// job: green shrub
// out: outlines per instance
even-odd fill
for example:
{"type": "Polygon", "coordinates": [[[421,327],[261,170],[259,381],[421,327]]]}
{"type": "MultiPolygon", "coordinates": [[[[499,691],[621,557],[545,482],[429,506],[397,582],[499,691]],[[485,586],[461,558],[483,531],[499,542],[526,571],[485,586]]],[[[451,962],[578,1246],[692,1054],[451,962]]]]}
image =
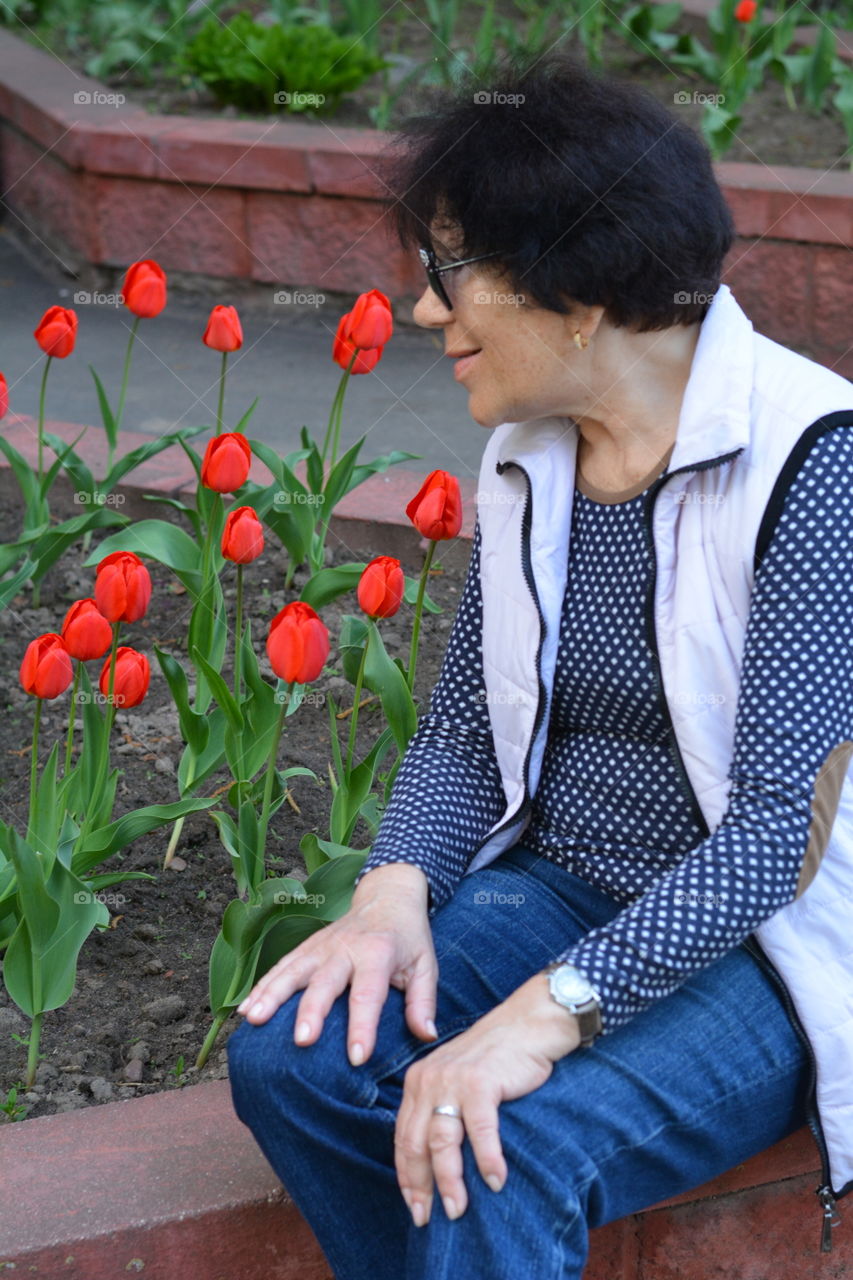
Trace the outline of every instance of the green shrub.
{"type": "Polygon", "coordinates": [[[234,104],[243,110],[262,113],[282,109],[294,112],[333,110],[343,93],[354,89],[387,64],[371,53],[356,39],[336,35],[327,25],[314,24],[262,26],[245,13],[239,13],[225,25],[216,19],[207,20],[187,46],[182,59],[184,68],[208,86],[221,102],[234,104]]]}

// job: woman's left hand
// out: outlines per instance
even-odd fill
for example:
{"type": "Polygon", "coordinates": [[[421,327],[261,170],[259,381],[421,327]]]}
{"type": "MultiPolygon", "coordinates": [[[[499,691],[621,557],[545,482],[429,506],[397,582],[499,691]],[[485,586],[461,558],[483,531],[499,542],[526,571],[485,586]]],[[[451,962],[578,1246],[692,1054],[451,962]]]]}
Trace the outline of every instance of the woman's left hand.
{"type": "Polygon", "coordinates": [[[499,1136],[498,1108],[501,1101],[516,1099],[536,1090],[550,1077],[554,1062],[579,1046],[580,1035],[576,1018],[551,998],[546,975],[538,972],[506,1000],[465,1030],[411,1065],[407,1071],[395,1131],[395,1160],[399,1186],[417,1226],[430,1220],[434,1179],[449,1218],[460,1217],[468,1203],[463,1177],[462,1141],[467,1132],[482,1178],[498,1192],[508,1176],[499,1136]],[[452,1102],[461,1110],[461,1118],[433,1114],[433,1107],[452,1102]]]}

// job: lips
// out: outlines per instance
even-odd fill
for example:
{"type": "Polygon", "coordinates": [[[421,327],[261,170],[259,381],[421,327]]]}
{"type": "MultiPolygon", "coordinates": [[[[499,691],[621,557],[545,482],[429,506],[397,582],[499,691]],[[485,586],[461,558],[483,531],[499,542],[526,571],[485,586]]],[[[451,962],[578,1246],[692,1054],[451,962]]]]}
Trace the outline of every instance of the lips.
{"type": "Polygon", "coordinates": [[[454,380],[461,380],[462,378],[475,361],[480,353],[480,350],[476,350],[456,357],[454,368],[454,380]]]}
{"type": "Polygon", "coordinates": [[[463,358],[478,353],[480,349],[470,349],[466,350],[462,350],[454,352],[452,351],[447,351],[445,355],[453,359],[463,358]]]}

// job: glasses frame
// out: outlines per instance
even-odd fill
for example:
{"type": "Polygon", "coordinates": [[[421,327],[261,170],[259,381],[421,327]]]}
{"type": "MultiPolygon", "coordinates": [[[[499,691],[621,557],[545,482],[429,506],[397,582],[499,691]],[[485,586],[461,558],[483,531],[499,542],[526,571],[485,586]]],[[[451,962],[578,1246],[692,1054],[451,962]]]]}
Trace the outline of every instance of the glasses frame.
{"type": "Polygon", "coordinates": [[[440,265],[432,249],[420,247],[418,251],[421,261],[424,266],[430,286],[448,310],[453,310],[453,304],[441,279],[441,273],[452,270],[480,261],[502,255],[503,251],[495,251],[462,260],[454,260],[440,265]]]}

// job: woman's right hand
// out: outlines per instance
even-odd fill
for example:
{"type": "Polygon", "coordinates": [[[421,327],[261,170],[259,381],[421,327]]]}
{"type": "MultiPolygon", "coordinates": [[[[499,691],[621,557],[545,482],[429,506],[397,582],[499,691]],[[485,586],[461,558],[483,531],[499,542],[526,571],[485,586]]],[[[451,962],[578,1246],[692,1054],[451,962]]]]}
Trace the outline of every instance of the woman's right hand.
{"type": "Polygon", "coordinates": [[[316,1041],[335,999],[350,983],[348,1037],[348,1057],[354,1066],[366,1061],[374,1049],[377,1024],[391,985],[406,992],[406,1021],[413,1034],[427,1040],[437,1038],[434,1024],[438,969],[428,915],[428,883],[424,872],[412,864],[396,863],[373,867],[356,886],[350,908],[342,917],[317,931],[278,961],[252,989],[238,1007],[253,1024],[265,1022],[297,989],[306,988],[297,1008],[295,1042],[303,1046],[316,1041]]]}

